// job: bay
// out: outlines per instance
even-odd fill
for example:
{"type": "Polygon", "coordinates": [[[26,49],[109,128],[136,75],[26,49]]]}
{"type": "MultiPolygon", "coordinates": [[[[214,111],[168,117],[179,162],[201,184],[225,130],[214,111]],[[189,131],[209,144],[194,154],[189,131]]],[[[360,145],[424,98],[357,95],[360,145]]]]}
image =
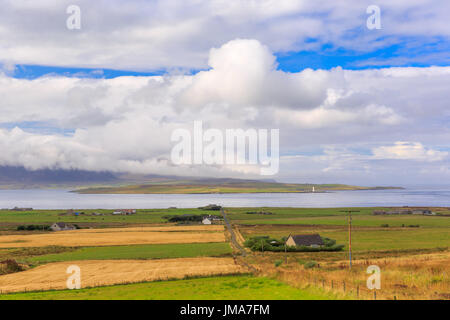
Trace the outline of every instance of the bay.
{"type": "Polygon", "coordinates": [[[167,208],[172,206],[179,208],[193,208],[213,203],[229,207],[315,207],[319,208],[330,207],[363,207],[386,206],[439,206],[450,207],[450,187],[409,187],[402,190],[375,190],[353,191],[341,191],[321,193],[271,193],[249,194],[78,194],[62,189],[0,190],[0,208],[29,207],[36,209],[97,209],[134,208],[139,209],[150,208],[167,208]]]}

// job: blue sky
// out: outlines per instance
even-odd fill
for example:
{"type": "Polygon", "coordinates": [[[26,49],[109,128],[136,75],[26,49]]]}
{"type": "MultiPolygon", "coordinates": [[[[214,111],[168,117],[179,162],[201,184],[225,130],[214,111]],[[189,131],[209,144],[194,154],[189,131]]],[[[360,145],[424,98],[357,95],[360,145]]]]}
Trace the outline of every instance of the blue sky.
{"type": "MultiPolygon", "coordinates": [[[[331,44],[322,45],[318,50],[303,51],[275,52],[279,70],[290,72],[298,72],[307,68],[328,70],[337,67],[352,70],[358,70],[397,67],[415,67],[446,66],[450,65],[450,42],[441,37],[431,38],[418,37],[414,38],[401,38],[397,43],[364,53],[342,48],[337,48],[331,44]]],[[[18,64],[10,75],[15,78],[32,79],[48,75],[54,75],[70,77],[108,79],[124,76],[148,76],[168,74],[169,70],[162,68],[149,72],[94,68],[81,68],[35,65],[18,64]]],[[[192,69],[186,73],[193,74],[203,69],[192,69]]]]}

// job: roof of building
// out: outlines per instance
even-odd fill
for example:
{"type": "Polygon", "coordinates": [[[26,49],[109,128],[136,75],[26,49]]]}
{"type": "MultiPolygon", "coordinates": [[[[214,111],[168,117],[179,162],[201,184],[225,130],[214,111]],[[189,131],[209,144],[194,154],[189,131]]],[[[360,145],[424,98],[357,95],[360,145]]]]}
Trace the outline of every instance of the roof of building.
{"type": "Polygon", "coordinates": [[[56,222],[58,223],[54,223],[59,227],[61,228],[70,227],[74,227],[71,225],[67,224],[63,222],[56,222]]]}
{"type": "Polygon", "coordinates": [[[309,234],[305,235],[290,235],[297,246],[303,246],[318,245],[322,245],[324,244],[322,239],[319,234],[309,234]]]}

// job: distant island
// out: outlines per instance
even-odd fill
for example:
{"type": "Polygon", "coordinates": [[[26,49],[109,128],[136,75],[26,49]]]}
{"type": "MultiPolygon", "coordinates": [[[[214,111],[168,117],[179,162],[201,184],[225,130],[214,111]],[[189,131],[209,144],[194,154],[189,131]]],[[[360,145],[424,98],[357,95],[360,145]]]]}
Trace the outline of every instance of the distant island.
{"type": "Polygon", "coordinates": [[[0,166],[0,189],[66,189],[76,193],[85,194],[209,194],[232,193],[295,193],[324,192],[348,190],[369,190],[404,189],[400,187],[365,187],[341,184],[281,183],[271,179],[258,180],[227,178],[195,177],[186,177],[167,175],[121,173],[104,171],[100,172],[79,170],[48,169],[30,170],[23,167],[0,166]]]}
{"type": "Polygon", "coordinates": [[[372,190],[395,189],[403,189],[400,187],[366,187],[341,184],[298,184],[271,182],[252,180],[226,179],[197,179],[193,180],[184,180],[162,181],[153,183],[116,186],[105,186],[82,188],[71,191],[82,194],[209,194],[232,193],[313,193],[349,190],[372,190]]]}

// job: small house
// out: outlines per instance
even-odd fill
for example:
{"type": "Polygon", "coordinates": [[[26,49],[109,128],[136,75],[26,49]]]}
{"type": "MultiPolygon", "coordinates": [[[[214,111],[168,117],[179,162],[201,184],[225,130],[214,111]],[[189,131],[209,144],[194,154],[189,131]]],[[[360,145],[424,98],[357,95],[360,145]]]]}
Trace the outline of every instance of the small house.
{"type": "Polygon", "coordinates": [[[286,241],[286,245],[289,246],[299,246],[316,247],[320,247],[324,245],[323,241],[319,234],[308,234],[304,235],[289,235],[288,239],[286,241]]]}
{"type": "Polygon", "coordinates": [[[415,215],[433,215],[433,212],[431,210],[425,209],[416,209],[418,210],[413,210],[412,214],[413,213],[415,215]]]}
{"type": "Polygon", "coordinates": [[[208,218],[207,217],[202,220],[202,224],[207,225],[211,225],[212,223],[212,221],[208,218]]]}
{"type": "Polygon", "coordinates": [[[58,231],[71,230],[75,230],[76,228],[75,226],[67,224],[63,222],[58,222],[51,225],[50,228],[53,231],[58,231]]]}
{"type": "Polygon", "coordinates": [[[136,213],[136,209],[119,209],[121,210],[116,210],[111,214],[116,215],[129,215],[134,214],[136,213]]]}

